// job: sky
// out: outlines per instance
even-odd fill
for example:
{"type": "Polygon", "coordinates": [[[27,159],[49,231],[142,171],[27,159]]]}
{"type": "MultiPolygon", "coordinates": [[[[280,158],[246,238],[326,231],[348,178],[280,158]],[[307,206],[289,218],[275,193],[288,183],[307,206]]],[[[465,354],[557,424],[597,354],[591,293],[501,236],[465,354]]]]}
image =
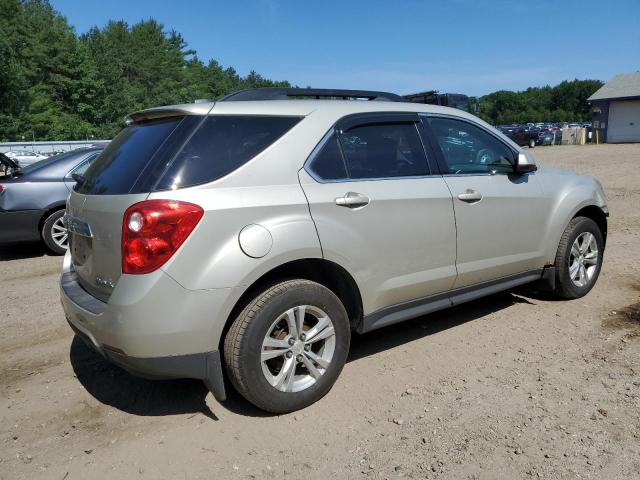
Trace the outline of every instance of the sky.
{"type": "Polygon", "coordinates": [[[103,26],[110,20],[123,20],[131,24],[154,17],[169,30],[179,31],[201,60],[215,59],[226,67],[231,66],[244,76],[252,69],[269,79],[286,80],[301,87],[385,90],[402,94],[434,89],[439,91],[481,95],[498,90],[522,90],[532,86],[552,85],[575,78],[608,80],[615,74],[640,70],[640,0],[472,0],[410,1],[394,0],[320,1],[236,0],[224,2],[201,0],[166,1],[162,0],[51,0],[52,5],[82,34],[95,25],[103,26]]]}

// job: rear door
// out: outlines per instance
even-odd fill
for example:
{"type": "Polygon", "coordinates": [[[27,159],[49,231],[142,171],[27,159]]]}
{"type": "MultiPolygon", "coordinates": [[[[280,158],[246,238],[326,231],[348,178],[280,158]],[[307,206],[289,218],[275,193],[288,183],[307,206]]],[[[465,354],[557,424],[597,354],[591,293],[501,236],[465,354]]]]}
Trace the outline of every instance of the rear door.
{"type": "Polygon", "coordinates": [[[471,121],[453,116],[437,116],[429,115],[423,117],[423,124],[436,151],[443,176],[452,193],[457,229],[457,267],[458,273],[455,289],[541,268],[544,262],[543,245],[546,220],[549,211],[535,172],[524,174],[514,174],[515,151],[491,132],[471,121]]]}
{"type": "Polygon", "coordinates": [[[439,293],[450,289],[455,279],[455,228],[451,196],[440,174],[432,175],[417,128],[418,118],[416,114],[368,114],[345,118],[320,143],[299,175],[302,187],[308,199],[312,216],[317,228],[324,257],[348,268],[360,287],[365,315],[389,306],[439,293]]]}

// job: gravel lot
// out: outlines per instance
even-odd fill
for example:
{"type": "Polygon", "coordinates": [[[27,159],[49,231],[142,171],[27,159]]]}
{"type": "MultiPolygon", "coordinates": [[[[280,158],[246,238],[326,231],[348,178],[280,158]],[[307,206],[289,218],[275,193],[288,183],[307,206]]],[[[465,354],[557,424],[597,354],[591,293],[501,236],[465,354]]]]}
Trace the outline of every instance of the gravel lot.
{"type": "Polygon", "coordinates": [[[608,194],[611,217],[604,267],[597,286],[585,299],[561,303],[527,288],[490,297],[354,339],[350,359],[335,387],[321,402],[293,415],[266,416],[235,394],[224,405],[217,403],[198,381],[152,382],[138,379],[109,364],[72,337],[59,304],[57,283],[62,258],[48,256],[37,246],[0,247],[0,479],[169,478],[443,478],[466,479],[520,478],[640,478],[640,145],[536,147],[534,153],[541,163],[560,165],[599,178],[608,194]]]}

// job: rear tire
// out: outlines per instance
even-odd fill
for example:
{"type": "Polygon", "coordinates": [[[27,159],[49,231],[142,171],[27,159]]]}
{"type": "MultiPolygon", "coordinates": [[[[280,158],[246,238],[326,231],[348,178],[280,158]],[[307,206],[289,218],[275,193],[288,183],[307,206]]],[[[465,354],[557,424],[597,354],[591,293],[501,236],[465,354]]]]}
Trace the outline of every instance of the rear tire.
{"type": "Polygon", "coordinates": [[[229,377],[236,390],[250,402],[259,408],[272,413],[286,413],[301,409],[321,399],[332,387],[345,364],[349,348],[351,331],[348,316],[343,305],[334,293],[320,284],[306,280],[290,280],[278,284],[257,295],[236,318],[226,336],[224,346],[224,358],[229,377]]]}
{"type": "Polygon", "coordinates": [[[570,221],[561,238],[558,248],[555,261],[556,276],[555,281],[555,294],[564,299],[575,299],[584,296],[592,289],[596,282],[602,266],[604,247],[603,237],[599,227],[592,219],[585,217],[576,217],[570,221]]]}
{"type": "Polygon", "coordinates": [[[63,223],[62,219],[65,213],[65,209],[54,212],[48,216],[43,225],[41,233],[41,236],[45,244],[52,253],[56,255],[63,255],[66,253],[68,246],[68,233],[66,228],[63,223]]]}

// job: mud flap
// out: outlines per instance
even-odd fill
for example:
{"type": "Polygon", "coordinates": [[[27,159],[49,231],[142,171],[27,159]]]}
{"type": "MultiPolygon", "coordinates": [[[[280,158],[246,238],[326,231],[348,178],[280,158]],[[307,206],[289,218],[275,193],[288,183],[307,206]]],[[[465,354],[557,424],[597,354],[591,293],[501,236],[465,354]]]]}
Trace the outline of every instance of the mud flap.
{"type": "Polygon", "coordinates": [[[211,392],[216,399],[221,402],[226,400],[226,392],[224,382],[224,377],[221,359],[219,351],[214,351],[206,353],[206,375],[203,381],[208,390],[211,392]]]}
{"type": "Polygon", "coordinates": [[[555,282],[556,278],[555,266],[546,266],[543,270],[542,274],[540,279],[534,283],[535,287],[542,291],[551,292],[555,292],[555,282]]]}

